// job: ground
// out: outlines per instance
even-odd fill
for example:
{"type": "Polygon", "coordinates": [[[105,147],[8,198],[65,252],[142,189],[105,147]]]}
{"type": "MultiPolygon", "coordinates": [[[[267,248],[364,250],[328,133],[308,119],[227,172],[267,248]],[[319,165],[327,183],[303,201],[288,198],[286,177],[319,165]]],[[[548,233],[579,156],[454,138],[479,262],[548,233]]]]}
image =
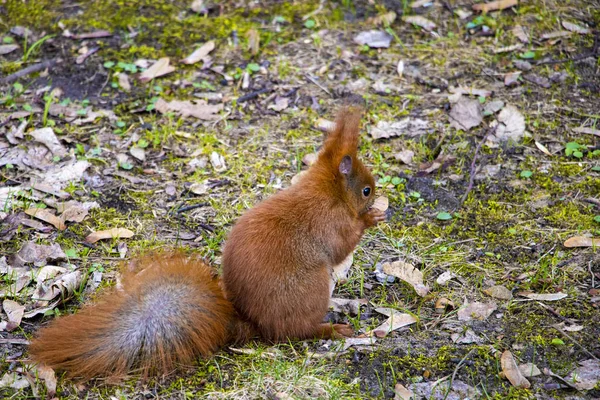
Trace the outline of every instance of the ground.
{"type": "MultiPolygon", "coordinates": [[[[334,297],[368,300],[356,316],[331,311],[329,320],[350,322],[360,335],[387,319],[375,310],[384,307],[414,316],[418,322],[388,334],[372,344],[339,349],[337,342],[318,340],[272,346],[255,341],[241,349],[226,348],[195,366],[162,379],[140,382],[134,377],[114,385],[101,380],[80,384],[59,377],[57,395],[62,398],[357,398],[393,398],[397,383],[423,395],[442,379],[439,398],[547,399],[600,397],[598,380],[585,390],[570,388],[586,370],[578,364],[600,358],[600,259],[596,246],[566,247],[567,238],[600,236],[600,131],[595,128],[600,118],[599,1],[525,2],[505,10],[462,15],[475,3],[386,1],[198,2],[192,11],[191,1],[95,0],[91,1],[7,0],[0,3],[2,45],[18,44],[18,49],[0,56],[0,188],[28,189],[14,201],[7,200],[0,213],[0,252],[10,264],[25,243],[58,244],[68,258],[50,264],[76,269],[83,277],[82,285],[44,312],[0,333],[2,366],[8,377],[30,377],[20,390],[4,379],[0,394],[7,398],[44,397],[49,389],[27,371],[27,339],[41,326],[59,315],[75,312],[104,288],[115,284],[118,261],[156,249],[177,246],[204,257],[219,271],[222,245],[235,219],[260,200],[290,185],[291,178],[304,168],[303,156],[317,152],[323,137],[320,119],[331,120],[350,94],[363,96],[365,109],[359,154],[378,179],[377,192],[389,198],[388,221],[368,231],[356,250],[347,282],[338,284],[334,297]],[[74,201],[99,203],[82,222],[68,221],[63,231],[49,224],[23,223],[25,208],[48,207],[55,195],[27,188],[56,168],[64,174],[76,160],[89,162],[83,175],[54,184],[74,201]],[[409,263],[422,272],[429,291],[421,297],[410,284],[374,273],[381,264],[399,260],[409,263]],[[501,355],[509,349],[517,364],[533,363],[544,373],[530,378],[531,388],[517,388],[502,375],[501,355]],[[160,113],[160,100],[196,100],[207,95],[217,111],[198,119],[173,112],[160,113]],[[52,128],[66,154],[51,154],[32,139],[31,132],[44,127],[52,128]],[[168,57],[176,70],[145,83],[138,80],[139,71],[163,57],[168,57]],[[505,110],[487,112],[475,127],[467,127],[459,105],[468,103],[478,113],[499,99],[505,110]],[[388,47],[377,48],[355,42],[358,33],[371,30],[385,31],[391,40],[388,47]],[[113,228],[129,228],[135,236],[88,243],[87,234],[113,228]],[[202,44],[212,40],[216,46],[204,60],[192,65],[179,62],[202,44]],[[491,315],[470,315],[459,310],[476,301],[492,306],[491,315]],[[10,75],[42,61],[51,66],[13,80],[10,75]],[[497,285],[509,289],[509,299],[491,297],[483,291],[497,285]],[[517,136],[496,141],[498,120],[517,136]],[[421,16],[437,25],[426,29],[420,20],[406,21],[406,16],[421,16]],[[76,36],[105,30],[110,34],[81,39],[76,36]],[[393,130],[388,123],[408,121],[408,128],[393,130]],[[519,71],[523,74],[510,85],[505,74],[519,71]],[[435,307],[439,300],[452,302],[454,307],[435,307]],[[450,281],[438,279],[446,271],[454,274],[450,281]],[[559,296],[530,299],[529,293],[559,296]],[[95,49],[81,64],[75,59],[95,49]],[[23,120],[29,122],[20,135],[17,131],[23,120]],[[466,92],[457,100],[457,87],[466,92]]],[[[3,295],[32,310],[32,284],[14,294],[14,280],[3,266],[3,295]]],[[[7,321],[7,300],[1,320],[7,321]]]]}

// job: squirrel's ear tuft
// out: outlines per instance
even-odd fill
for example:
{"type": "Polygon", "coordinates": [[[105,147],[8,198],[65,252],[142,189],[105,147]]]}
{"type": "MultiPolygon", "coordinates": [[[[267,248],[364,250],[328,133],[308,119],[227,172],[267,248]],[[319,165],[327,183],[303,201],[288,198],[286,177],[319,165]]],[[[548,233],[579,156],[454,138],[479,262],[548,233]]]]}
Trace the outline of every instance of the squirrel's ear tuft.
{"type": "Polygon", "coordinates": [[[339,167],[339,171],[344,175],[348,175],[351,173],[352,169],[352,159],[349,155],[345,155],[340,162],[339,167]]]}
{"type": "Polygon", "coordinates": [[[335,127],[328,136],[324,144],[325,151],[331,154],[356,154],[359,142],[360,122],[363,110],[360,106],[346,106],[341,109],[338,114],[335,123],[335,127]]]}

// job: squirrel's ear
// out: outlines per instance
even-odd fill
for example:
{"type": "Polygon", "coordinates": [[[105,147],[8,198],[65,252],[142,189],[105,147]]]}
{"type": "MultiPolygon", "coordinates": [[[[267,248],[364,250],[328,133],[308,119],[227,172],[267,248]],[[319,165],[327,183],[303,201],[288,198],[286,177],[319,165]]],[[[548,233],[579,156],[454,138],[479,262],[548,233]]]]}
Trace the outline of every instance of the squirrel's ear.
{"type": "Polygon", "coordinates": [[[340,162],[339,167],[339,171],[344,175],[349,175],[352,169],[352,159],[349,155],[345,155],[340,162]]]}

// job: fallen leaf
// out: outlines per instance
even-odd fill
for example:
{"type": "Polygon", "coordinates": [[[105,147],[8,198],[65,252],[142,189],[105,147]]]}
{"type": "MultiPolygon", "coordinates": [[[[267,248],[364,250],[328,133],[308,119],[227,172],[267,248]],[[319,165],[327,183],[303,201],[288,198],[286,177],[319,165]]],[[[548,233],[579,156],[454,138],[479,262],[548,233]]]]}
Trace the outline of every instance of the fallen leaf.
{"type": "Polygon", "coordinates": [[[428,132],[429,125],[427,121],[417,118],[408,118],[408,117],[398,121],[391,122],[387,121],[379,121],[376,127],[371,129],[370,134],[374,139],[378,139],[394,137],[404,135],[411,137],[421,136],[428,132]]]}
{"type": "Polygon", "coordinates": [[[372,346],[376,343],[377,339],[373,337],[354,337],[352,338],[344,338],[343,343],[343,345],[340,351],[344,351],[353,346],[372,346]]]}
{"type": "Polygon", "coordinates": [[[47,209],[39,208],[30,208],[24,211],[28,215],[32,216],[43,221],[52,224],[56,228],[60,230],[65,230],[66,226],[63,219],[57,216],[47,209]]]}
{"type": "Polygon", "coordinates": [[[83,160],[76,161],[78,160],[73,159],[47,169],[42,177],[45,184],[53,186],[58,190],[65,187],[68,183],[81,180],[84,172],[90,165],[89,161],[83,160]]]}
{"type": "Polygon", "coordinates": [[[29,133],[36,141],[41,143],[45,145],[52,153],[54,155],[62,158],[67,155],[67,151],[65,147],[60,143],[51,127],[44,128],[38,129],[29,133]]]}
{"type": "Polygon", "coordinates": [[[248,49],[252,55],[257,55],[259,51],[260,45],[260,36],[257,30],[252,28],[253,29],[249,29],[246,35],[248,42],[248,49]]]}
{"type": "Polygon", "coordinates": [[[401,78],[403,77],[404,69],[404,62],[401,60],[400,60],[397,65],[397,72],[399,76],[399,78],[401,78]]]}
{"type": "Polygon", "coordinates": [[[100,240],[107,239],[130,238],[134,236],[134,232],[125,228],[111,228],[113,229],[98,231],[94,232],[88,235],[85,240],[89,243],[94,243],[100,240]]]}
{"type": "Polygon", "coordinates": [[[499,141],[506,141],[511,140],[518,143],[524,136],[525,132],[525,119],[516,106],[508,104],[504,107],[498,115],[498,120],[500,123],[497,128],[492,139],[495,139],[499,141]]]}
{"type": "Polygon", "coordinates": [[[529,38],[523,27],[521,25],[517,25],[513,28],[512,33],[523,43],[529,43],[529,38]]]}
{"type": "Polygon", "coordinates": [[[461,8],[458,8],[454,10],[454,12],[459,18],[459,19],[463,20],[473,15],[473,12],[469,11],[470,10],[465,10],[461,8]]]}
{"type": "Polygon", "coordinates": [[[485,89],[481,89],[465,86],[454,87],[450,86],[448,90],[451,94],[469,95],[488,98],[492,95],[492,91],[485,89]]]}
{"type": "Polygon", "coordinates": [[[393,11],[389,11],[389,12],[379,15],[373,18],[371,18],[369,22],[373,23],[375,25],[381,25],[385,27],[389,26],[390,25],[395,21],[397,16],[395,12],[393,11]]]}
{"type": "Polygon", "coordinates": [[[489,288],[485,290],[483,290],[483,294],[484,293],[491,297],[504,300],[508,300],[512,299],[512,292],[508,289],[505,287],[501,285],[497,285],[489,288]]]}
{"type": "Polygon", "coordinates": [[[333,131],[335,128],[335,122],[319,118],[316,122],[315,126],[317,130],[327,133],[333,131]]]}
{"type": "Polygon", "coordinates": [[[456,308],[455,307],[454,303],[450,300],[446,298],[441,298],[436,301],[435,306],[435,311],[440,314],[444,313],[447,307],[454,308],[456,308]]]}
{"type": "Polygon", "coordinates": [[[19,251],[10,258],[10,264],[16,268],[23,267],[25,264],[32,263],[36,266],[44,266],[48,260],[66,259],[66,256],[59,245],[55,243],[51,245],[39,245],[32,242],[26,242],[19,251]]]}
{"type": "Polygon", "coordinates": [[[473,387],[458,379],[452,379],[444,381],[440,380],[442,379],[410,384],[409,387],[414,393],[414,399],[441,400],[455,400],[478,399],[482,398],[482,394],[478,389],[473,387]]]}
{"type": "Polygon", "coordinates": [[[271,109],[278,112],[285,110],[288,106],[290,100],[286,97],[281,96],[277,96],[274,101],[274,104],[270,104],[267,109],[271,109]]]}
{"type": "Polygon", "coordinates": [[[353,263],[353,253],[350,253],[339,265],[333,266],[330,272],[330,280],[329,284],[330,290],[330,298],[335,288],[336,282],[345,283],[348,278],[348,273],[353,263]]]}
{"type": "Polygon", "coordinates": [[[333,309],[334,312],[339,312],[354,316],[359,315],[360,311],[360,306],[368,303],[367,299],[350,299],[334,298],[330,298],[329,307],[333,309]]]}
{"type": "Polygon", "coordinates": [[[395,395],[394,400],[412,400],[414,395],[412,391],[408,389],[401,384],[397,383],[394,388],[394,393],[395,395]]]}
{"type": "Polygon", "coordinates": [[[550,88],[551,84],[548,78],[542,77],[532,73],[528,73],[530,74],[523,75],[523,79],[524,79],[529,82],[533,83],[544,88],[550,88]]]}
{"type": "Polygon", "coordinates": [[[526,364],[521,364],[518,366],[519,370],[524,377],[526,378],[533,377],[541,375],[541,371],[539,369],[535,364],[531,363],[524,363],[526,364]]]}
{"type": "Polygon", "coordinates": [[[414,156],[414,152],[410,150],[404,150],[400,152],[395,154],[394,157],[395,159],[400,161],[405,164],[410,165],[412,162],[414,156]]]}
{"type": "Polygon", "coordinates": [[[210,156],[210,161],[212,165],[216,172],[222,172],[226,170],[227,168],[224,157],[216,152],[214,151],[213,151],[210,156]]]}
{"type": "Polygon", "coordinates": [[[536,140],[535,143],[536,147],[545,154],[549,156],[552,156],[552,153],[541,143],[536,140]]]}
{"type": "Polygon", "coordinates": [[[518,5],[518,0],[498,0],[487,3],[482,3],[473,5],[472,8],[473,10],[482,12],[483,13],[487,13],[491,11],[502,10],[518,5]]]}
{"type": "Polygon", "coordinates": [[[155,102],[155,109],[162,114],[165,114],[169,112],[174,112],[185,118],[189,116],[192,116],[198,119],[205,120],[215,120],[219,118],[218,114],[223,108],[223,104],[209,105],[205,100],[185,101],[174,100],[167,102],[161,98],[155,102]]]}
{"type": "Polygon", "coordinates": [[[447,271],[443,273],[436,279],[436,283],[443,286],[444,285],[446,285],[449,281],[457,276],[456,274],[451,271],[447,271]]]}
{"type": "Polygon", "coordinates": [[[474,127],[480,125],[483,120],[482,109],[481,103],[477,100],[468,98],[464,96],[461,96],[457,103],[454,104],[449,114],[450,118],[450,125],[457,129],[467,131],[474,127]]]}
{"type": "Polygon", "coordinates": [[[150,67],[144,71],[140,74],[139,79],[142,82],[147,82],[175,71],[175,67],[169,65],[171,60],[167,57],[160,59],[150,67]]]}
{"type": "Polygon", "coordinates": [[[590,29],[582,27],[573,23],[562,20],[562,26],[566,29],[572,32],[574,32],[580,34],[586,34],[590,33],[590,29]]]}
{"type": "Polygon", "coordinates": [[[472,343],[480,344],[484,343],[484,339],[476,334],[473,330],[469,328],[465,332],[461,333],[455,333],[451,335],[452,341],[457,344],[474,344],[472,343]]]}
{"type": "Polygon", "coordinates": [[[498,48],[496,48],[492,51],[496,54],[506,53],[515,51],[522,48],[523,46],[522,44],[518,43],[517,44],[509,46],[498,48]]]}
{"type": "Polygon", "coordinates": [[[554,31],[556,32],[552,32],[546,33],[541,36],[541,40],[548,40],[571,36],[572,33],[568,31],[554,31]]]}
{"type": "MultiPolygon", "coordinates": [[[[210,52],[214,50],[215,46],[215,42],[211,40],[211,41],[207,42],[193,52],[188,56],[181,61],[182,63],[187,64],[193,64],[198,62],[205,58],[210,52]]],[[[171,72],[173,71],[168,71],[171,72]]]]}
{"type": "Polygon", "coordinates": [[[557,292],[559,293],[553,293],[541,294],[525,292],[519,292],[519,295],[528,298],[532,300],[543,301],[555,301],[560,300],[568,296],[566,293],[557,292]]]}
{"type": "Polygon", "coordinates": [[[6,329],[7,331],[11,331],[19,327],[24,314],[25,306],[21,305],[15,301],[11,300],[5,299],[2,304],[3,309],[8,318],[8,325],[6,329]]]}
{"type": "Polygon", "coordinates": [[[492,302],[484,303],[479,302],[465,303],[458,311],[457,315],[459,321],[484,320],[488,318],[497,308],[496,302],[492,302]]]}
{"type": "Polygon", "coordinates": [[[0,55],[5,55],[10,53],[18,49],[19,47],[18,45],[14,44],[6,44],[4,45],[0,45],[0,55]]]}
{"type": "Polygon", "coordinates": [[[505,86],[513,86],[518,84],[518,80],[522,73],[521,71],[515,71],[517,72],[513,72],[505,74],[504,78],[504,82],[505,86]]]}
{"type": "Polygon", "coordinates": [[[361,45],[366,45],[373,48],[387,48],[391,45],[392,36],[386,32],[377,30],[371,30],[369,31],[360,32],[357,36],[354,37],[354,42],[361,45]]]}
{"type": "Polygon", "coordinates": [[[59,276],[55,278],[47,284],[37,286],[35,291],[31,297],[36,300],[35,307],[46,307],[50,301],[59,297],[63,301],[72,295],[76,290],[80,289],[83,278],[83,274],[79,269],[59,276]]]}
{"type": "Polygon", "coordinates": [[[388,209],[389,205],[389,201],[387,197],[383,196],[381,196],[376,199],[375,200],[372,206],[372,208],[378,210],[382,212],[384,212],[388,209]]]}
{"type": "Polygon", "coordinates": [[[140,161],[144,162],[146,158],[145,149],[136,146],[132,146],[129,150],[130,154],[134,157],[140,161]]]}
{"type": "Polygon", "coordinates": [[[483,112],[484,115],[490,115],[494,114],[499,111],[503,108],[505,104],[503,101],[499,100],[495,100],[495,101],[486,102],[484,105],[483,112]]]}
{"type": "Polygon", "coordinates": [[[15,372],[8,372],[4,374],[0,380],[0,388],[7,387],[18,390],[26,388],[30,386],[30,382],[19,374],[15,372]]]}
{"type": "Polygon", "coordinates": [[[565,379],[570,382],[579,390],[590,390],[596,387],[596,386],[600,380],[600,361],[592,359],[580,362],[578,367],[568,375],[565,379]]]}
{"type": "Polygon", "coordinates": [[[589,134],[594,135],[600,137],[600,130],[586,127],[576,127],[578,128],[573,128],[572,131],[578,133],[589,134]]]}
{"type": "Polygon", "coordinates": [[[123,72],[122,72],[117,75],[119,87],[121,87],[124,91],[129,92],[131,89],[131,85],[127,74],[123,72]]]}
{"type": "Polygon", "coordinates": [[[401,261],[397,261],[392,263],[384,263],[382,267],[385,274],[394,276],[410,284],[415,290],[419,296],[424,297],[429,292],[429,288],[423,284],[423,273],[412,265],[401,261]]]}
{"type": "Polygon", "coordinates": [[[410,16],[403,16],[402,19],[406,22],[420,27],[426,30],[427,31],[432,31],[436,28],[436,24],[432,21],[422,16],[418,15],[412,15],[410,16]]]}
{"type": "Polygon", "coordinates": [[[36,277],[36,281],[38,284],[42,283],[47,280],[53,278],[57,275],[66,273],[67,269],[63,267],[47,265],[40,269],[36,277]]]}
{"type": "Polygon", "coordinates": [[[413,316],[409,314],[399,312],[395,310],[387,309],[377,309],[377,311],[385,315],[389,315],[389,317],[386,321],[376,328],[371,331],[364,333],[370,336],[374,335],[379,338],[383,338],[393,331],[412,324],[416,323],[417,319],[413,316]]]}
{"type": "Polygon", "coordinates": [[[568,248],[579,247],[600,247],[600,238],[593,238],[581,236],[576,236],[568,239],[564,242],[564,246],[568,248]]]}
{"type": "Polygon", "coordinates": [[[419,166],[419,171],[418,175],[425,175],[430,174],[436,171],[441,168],[445,169],[456,161],[456,157],[449,155],[440,154],[434,161],[423,163],[419,166]]]}
{"type": "Polygon", "coordinates": [[[504,375],[510,382],[514,386],[518,388],[525,388],[525,389],[530,387],[530,383],[523,375],[519,369],[516,363],[512,354],[509,350],[505,350],[502,354],[501,359],[501,364],[504,375]]]}
{"type": "Polygon", "coordinates": [[[47,366],[40,364],[36,366],[37,373],[37,377],[43,380],[46,388],[46,394],[48,399],[54,398],[56,391],[57,385],[57,381],[55,373],[53,369],[47,366]]]}

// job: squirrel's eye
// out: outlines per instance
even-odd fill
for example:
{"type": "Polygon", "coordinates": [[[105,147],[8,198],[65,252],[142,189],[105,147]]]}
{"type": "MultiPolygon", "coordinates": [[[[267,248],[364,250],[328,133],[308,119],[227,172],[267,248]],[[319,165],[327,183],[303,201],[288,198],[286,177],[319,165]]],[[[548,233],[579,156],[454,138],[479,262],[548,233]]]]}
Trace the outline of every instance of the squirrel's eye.
{"type": "Polygon", "coordinates": [[[365,187],[363,190],[363,194],[366,198],[367,197],[369,196],[371,192],[371,188],[369,187],[365,187]]]}

